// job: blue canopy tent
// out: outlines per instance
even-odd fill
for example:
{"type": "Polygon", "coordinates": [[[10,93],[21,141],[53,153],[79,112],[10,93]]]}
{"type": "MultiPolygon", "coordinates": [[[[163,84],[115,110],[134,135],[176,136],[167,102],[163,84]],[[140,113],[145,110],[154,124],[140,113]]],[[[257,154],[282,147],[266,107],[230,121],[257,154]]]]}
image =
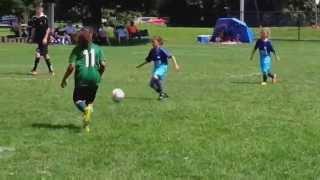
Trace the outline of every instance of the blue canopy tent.
{"type": "Polygon", "coordinates": [[[228,39],[231,41],[235,40],[238,41],[245,43],[252,43],[254,39],[254,34],[250,28],[248,27],[246,23],[235,18],[222,18],[218,19],[215,26],[213,35],[211,41],[214,42],[215,42],[217,37],[218,37],[223,33],[224,36],[228,36],[228,39]]]}

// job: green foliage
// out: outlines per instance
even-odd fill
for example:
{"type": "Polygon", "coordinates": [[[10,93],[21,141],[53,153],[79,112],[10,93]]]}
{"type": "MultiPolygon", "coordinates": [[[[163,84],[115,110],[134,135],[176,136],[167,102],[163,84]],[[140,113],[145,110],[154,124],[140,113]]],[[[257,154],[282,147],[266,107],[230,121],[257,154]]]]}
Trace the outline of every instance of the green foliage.
{"type": "Polygon", "coordinates": [[[24,4],[22,0],[1,0],[0,3],[0,15],[17,14],[18,14],[22,13],[24,6],[24,4]]]}
{"type": "Polygon", "coordinates": [[[122,25],[126,25],[129,22],[133,20],[137,17],[143,16],[141,12],[133,11],[120,11],[109,9],[104,9],[102,12],[102,17],[107,20],[107,25],[112,26],[122,25]]]}
{"type": "Polygon", "coordinates": [[[299,19],[300,18],[302,24],[307,25],[314,24],[315,22],[315,12],[317,7],[315,5],[315,1],[313,0],[299,1],[301,0],[288,0],[283,9],[283,14],[287,16],[291,19],[291,24],[296,24],[296,23],[299,19]]]}
{"type": "Polygon", "coordinates": [[[9,30],[11,29],[7,28],[0,28],[0,37],[3,36],[13,35],[13,32],[9,30]]]}
{"type": "Polygon", "coordinates": [[[0,16],[5,15],[15,15],[19,17],[28,16],[30,11],[33,9],[33,0],[1,0],[0,3],[0,16]]]}

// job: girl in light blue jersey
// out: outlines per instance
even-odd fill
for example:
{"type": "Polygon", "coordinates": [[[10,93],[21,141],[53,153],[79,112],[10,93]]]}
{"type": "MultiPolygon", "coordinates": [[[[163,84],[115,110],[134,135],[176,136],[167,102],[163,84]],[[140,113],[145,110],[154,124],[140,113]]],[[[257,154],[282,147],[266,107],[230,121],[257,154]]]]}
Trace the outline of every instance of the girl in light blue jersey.
{"type": "Polygon", "coordinates": [[[172,56],[170,52],[166,49],[163,46],[163,41],[161,37],[154,37],[152,41],[152,48],[149,53],[147,57],[145,62],[137,66],[137,68],[139,68],[146,64],[152,62],[154,63],[154,67],[152,75],[150,82],[150,87],[156,91],[159,95],[159,100],[170,97],[164,92],[163,87],[163,82],[167,74],[168,70],[168,64],[169,59],[172,59],[174,66],[176,70],[179,70],[180,68],[174,56],[172,56]]]}
{"type": "Polygon", "coordinates": [[[277,60],[280,60],[275,51],[270,40],[269,41],[270,30],[266,28],[263,28],[261,31],[260,35],[260,39],[258,39],[251,55],[251,57],[250,59],[252,60],[255,53],[257,49],[259,49],[260,57],[260,67],[261,69],[263,82],[260,84],[265,85],[267,85],[268,76],[269,77],[271,78],[273,83],[276,83],[277,81],[277,75],[272,73],[271,68],[272,70],[272,57],[271,53],[273,53],[277,60]]]}

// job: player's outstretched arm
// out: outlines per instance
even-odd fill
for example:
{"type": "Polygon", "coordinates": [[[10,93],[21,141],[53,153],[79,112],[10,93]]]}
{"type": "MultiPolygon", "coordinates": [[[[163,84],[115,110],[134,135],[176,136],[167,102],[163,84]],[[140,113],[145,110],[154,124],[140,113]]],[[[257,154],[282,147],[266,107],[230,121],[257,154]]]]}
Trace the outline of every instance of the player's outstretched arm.
{"type": "Polygon", "coordinates": [[[251,54],[250,59],[251,60],[253,60],[253,58],[258,48],[260,43],[261,43],[260,39],[258,40],[257,40],[251,54]]]}
{"type": "Polygon", "coordinates": [[[175,57],[176,56],[172,56],[171,58],[174,64],[176,70],[179,71],[180,69],[180,67],[175,57]]]}
{"type": "Polygon", "coordinates": [[[136,68],[140,68],[149,63],[150,62],[146,61],[142,63],[137,66],[136,67],[136,68]]]}
{"type": "Polygon", "coordinates": [[[270,45],[269,45],[272,53],[276,59],[277,60],[278,60],[279,62],[280,58],[277,54],[271,42],[270,41],[270,45]]]}
{"type": "Polygon", "coordinates": [[[67,80],[72,73],[73,73],[74,69],[74,64],[70,64],[67,69],[61,82],[61,87],[64,88],[67,86],[67,80]]]}
{"type": "Polygon", "coordinates": [[[273,54],[277,61],[280,61],[280,56],[274,51],[273,50],[273,54]]]}
{"type": "Polygon", "coordinates": [[[256,51],[256,48],[254,48],[251,54],[250,59],[251,60],[253,60],[254,55],[256,51]]]}
{"type": "Polygon", "coordinates": [[[276,52],[273,46],[272,45],[271,43],[271,51],[275,57],[276,59],[276,60],[280,61],[280,58],[276,52]]]}

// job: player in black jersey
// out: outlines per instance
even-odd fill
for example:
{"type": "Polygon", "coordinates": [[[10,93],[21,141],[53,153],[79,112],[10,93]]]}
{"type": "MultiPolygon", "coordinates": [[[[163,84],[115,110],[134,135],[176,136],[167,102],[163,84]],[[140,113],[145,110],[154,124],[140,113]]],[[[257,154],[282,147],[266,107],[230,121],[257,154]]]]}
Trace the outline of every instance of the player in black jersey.
{"type": "Polygon", "coordinates": [[[36,14],[32,19],[32,33],[31,38],[34,42],[38,44],[38,46],[36,50],[36,55],[35,59],[34,66],[31,72],[32,76],[37,74],[37,67],[40,61],[40,58],[43,57],[46,62],[46,63],[48,67],[50,75],[54,75],[54,73],[52,65],[50,61],[50,57],[48,53],[48,42],[50,30],[48,23],[48,19],[46,15],[44,14],[42,5],[40,5],[36,7],[36,14]]]}

